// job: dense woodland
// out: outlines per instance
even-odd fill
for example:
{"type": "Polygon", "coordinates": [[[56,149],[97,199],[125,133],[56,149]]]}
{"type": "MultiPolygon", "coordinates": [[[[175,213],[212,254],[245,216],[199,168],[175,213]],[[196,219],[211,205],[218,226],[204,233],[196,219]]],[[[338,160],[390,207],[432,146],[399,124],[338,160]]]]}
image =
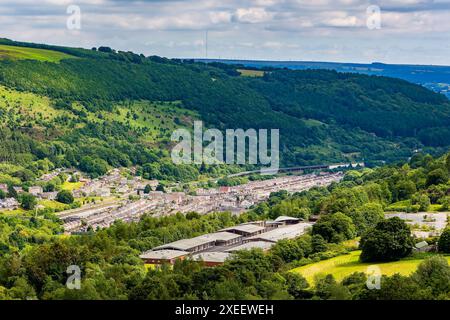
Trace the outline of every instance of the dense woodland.
{"type": "MultiPolygon", "coordinates": [[[[126,224],[118,221],[110,228],[67,237],[60,235],[62,231],[58,220],[50,213],[25,219],[12,216],[1,216],[0,247],[2,251],[0,259],[0,297],[6,299],[232,299],[448,299],[450,294],[450,266],[439,254],[426,254],[417,271],[409,277],[398,275],[382,278],[380,290],[367,290],[365,274],[356,273],[338,282],[330,274],[317,279],[315,285],[309,283],[298,273],[288,272],[293,268],[333,257],[355,249],[345,245],[346,241],[360,236],[361,259],[375,263],[387,260],[392,261],[418,256],[411,248],[418,239],[411,238],[409,226],[397,218],[384,220],[384,210],[399,202],[411,206],[427,206],[439,204],[442,210],[448,210],[450,183],[450,156],[437,158],[417,153],[409,163],[359,171],[349,171],[343,182],[292,195],[282,192],[272,194],[269,200],[238,217],[225,213],[202,216],[195,213],[159,218],[144,216],[139,223],[126,224]],[[141,252],[167,242],[215,231],[227,226],[253,220],[275,218],[281,214],[305,218],[315,214],[320,217],[310,233],[293,240],[279,241],[268,254],[257,250],[242,253],[222,266],[205,269],[197,262],[187,260],[176,264],[173,268],[146,269],[138,257],[141,252]],[[82,290],[70,290],[65,287],[66,269],[70,265],[78,265],[82,270],[82,290]]],[[[441,255],[450,253],[450,228],[439,238],[426,239],[430,243],[437,243],[441,255]]]]}
{"type": "MultiPolygon", "coordinates": [[[[450,110],[450,103],[445,97],[413,84],[401,80],[319,70],[295,71],[272,69],[262,77],[243,77],[236,71],[238,67],[214,63],[209,65],[191,61],[171,60],[153,56],[147,57],[129,52],[117,52],[107,46],[88,50],[15,42],[3,39],[0,44],[57,50],[72,56],[57,63],[28,60],[4,59],[0,61],[0,85],[19,92],[33,92],[39,97],[49,97],[48,104],[62,113],[49,122],[44,118],[30,121],[22,114],[11,115],[11,111],[0,109],[3,126],[0,131],[0,160],[19,164],[48,159],[54,166],[75,166],[95,176],[103,174],[108,167],[153,164],[166,157],[172,125],[191,127],[194,118],[202,119],[208,126],[222,129],[233,128],[279,128],[281,133],[281,165],[318,164],[363,159],[370,165],[407,159],[416,148],[437,154],[450,144],[448,130],[450,110]],[[146,121],[155,111],[154,104],[163,103],[192,114],[171,117],[152,123],[146,121]],[[126,116],[129,121],[122,121],[119,106],[131,109],[126,116]],[[130,107],[142,101],[148,101],[138,112],[130,107]],[[157,136],[149,138],[151,131],[159,132],[157,136]]],[[[200,168],[190,168],[191,172],[162,175],[157,172],[155,176],[177,180],[194,179],[200,168]]]]}

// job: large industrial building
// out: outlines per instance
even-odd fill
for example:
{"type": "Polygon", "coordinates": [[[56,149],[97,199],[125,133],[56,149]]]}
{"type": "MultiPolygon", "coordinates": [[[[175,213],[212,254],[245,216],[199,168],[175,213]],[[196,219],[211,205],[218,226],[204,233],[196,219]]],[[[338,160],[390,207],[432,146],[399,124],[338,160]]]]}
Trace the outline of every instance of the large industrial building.
{"type": "Polygon", "coordinates": [[[304,234],[312,227],[313,223],[307,222],[301,222],[300,219],[282,216],[272,221],[260,221],[243,224],[223,229],[218,232],[204,235],[189,239],[185,239],[166,244],[156,247],[149,251],[143,253],[140,257],[146,264],[163,264],[165,263],[174,264],[176,260],[190,259],[201,262],[206,266],[216,266],[222,264],[235,253],[242,250],[260,249],[264,251],[267,251],[280,240],[296,238],[304,234]]]}

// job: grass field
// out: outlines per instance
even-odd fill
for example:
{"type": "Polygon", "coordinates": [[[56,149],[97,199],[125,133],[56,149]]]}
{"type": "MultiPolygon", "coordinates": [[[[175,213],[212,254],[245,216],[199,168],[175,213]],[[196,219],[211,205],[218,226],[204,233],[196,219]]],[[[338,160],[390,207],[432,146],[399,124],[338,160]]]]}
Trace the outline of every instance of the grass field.
{"type": "Polygon", "coordinates": [[[49,50],[32,48],[11,46],[5,45],[0,45],[0,59],[26,60],[34,60],[52,62],[58,62],[64,59],[71,58],[75,57],[60,52],[49,50]]]}
{"type": "MultiPolygon", "coordinates": [[[[292,270],[292,272],[297,272],[304,276],[309,283],[313,285],[315,276],[331,274],[339,281],[351,274],[355,272],[367,272],[367,267],[375,265],[381,269],[382,274],[390,276],[396,273],[399,273],[403,275],[409,275],[415,271],[422,260],[423,259],[410,259],[393,262],[381,263],[360,263],[359,258],[361,251],[353,251],[351,253],[315,263],[303,266],[292,270]]],[[[450,263],[450,256],[446,256],[447,259],[450,263]]]]}
{"type": "Polygon", "coordinates": [[[242,75],[240,76],[253,77],[263,77],[265,72],[264,71],[256,70],[238,69],[237,71],[242,75]]]}
{"type": "Polygon", "coordinates": [[[73,191],[81,188],[84,184],[83,182],[71,182],[67,181],[63,183],[61,187],[64,190],[73,191]]]}

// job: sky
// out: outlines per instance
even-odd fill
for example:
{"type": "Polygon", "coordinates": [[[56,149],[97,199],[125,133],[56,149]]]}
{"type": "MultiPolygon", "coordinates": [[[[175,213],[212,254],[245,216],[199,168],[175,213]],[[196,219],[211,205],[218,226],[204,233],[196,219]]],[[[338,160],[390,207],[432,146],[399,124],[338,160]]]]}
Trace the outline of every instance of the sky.
{"type": "Polygon", "coordinates": [[[377,62],[407,64],[450,65],[450,0],[196,0],[0,0],[0,36],[15,40],[89,48],[103,45],[125,51],[176,58],[219,58],[226,59],[324,61],[366,63],[377,62]]]}

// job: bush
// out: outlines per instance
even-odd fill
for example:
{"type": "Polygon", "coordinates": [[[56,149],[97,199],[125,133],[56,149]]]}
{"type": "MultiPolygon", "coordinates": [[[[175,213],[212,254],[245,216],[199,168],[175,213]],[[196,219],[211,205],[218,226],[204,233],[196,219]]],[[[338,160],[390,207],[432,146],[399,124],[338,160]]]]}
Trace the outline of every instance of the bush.
{"type": "Polygon", "coordinates": [[[67,190],[61,190],[57,195],[56,200],[61,203],[67,204],[71,204],[74,202],[74,198],[71,192],[67,190]]]}

